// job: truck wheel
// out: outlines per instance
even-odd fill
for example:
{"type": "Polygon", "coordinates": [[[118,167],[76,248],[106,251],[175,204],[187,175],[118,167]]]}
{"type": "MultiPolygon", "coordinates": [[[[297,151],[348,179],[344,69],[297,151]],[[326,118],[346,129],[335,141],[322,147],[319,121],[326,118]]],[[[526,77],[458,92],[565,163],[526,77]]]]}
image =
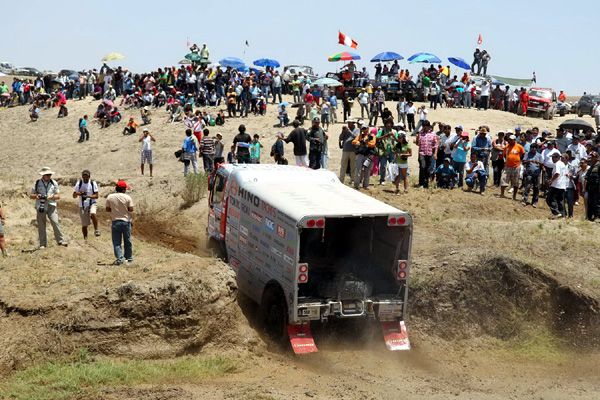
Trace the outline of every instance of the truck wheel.
{"type": "Polygon", "coordinates": [[[579,118],[583,117],[583,113],[580,111],[578,111],[578,116],[579,118]]]}
{"type": "Polygon", "coordinates": [[[210,253],[214,256],[218,258],[219,258],[225,262],[228,262],[228,257],[226,247],[224,241],[219,241],[213,238],[210,238],[207,247],[210,253]]]}
{"type": "Polygon", "coordinates": [[[565,115],[565,111],[563,110],[561,110],[559,114],[560,114],[561,117],[564,117],[565,115]]]}
{"type": "Polygon", "coordinates": [[[269,287],[265,293],[261,305],[262,320],[265,332],[269,339],[280,345],[285,345],[288,337],[287,330],[287,310],[283,294],[279,288],[273,287],[269,287]]]}

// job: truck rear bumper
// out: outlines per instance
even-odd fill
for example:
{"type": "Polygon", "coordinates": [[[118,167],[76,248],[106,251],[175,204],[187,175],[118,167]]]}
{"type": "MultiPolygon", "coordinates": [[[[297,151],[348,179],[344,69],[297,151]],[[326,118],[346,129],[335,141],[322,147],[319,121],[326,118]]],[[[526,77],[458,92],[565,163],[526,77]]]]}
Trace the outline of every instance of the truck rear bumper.
{"type": "Polygon", "coordinates": [[[298,323],[314,320],[319,320],[324,321],[330,318],[345,318],[368,317],[376,318],[382,321],[392,321],[400,319],[403,317],[404,302],[398,298],[368,298],[363,300],[349,300],[335,301],[329,300],[305,299],[308,301],[299,301],[297,308],[296,319],[298,323]]]}

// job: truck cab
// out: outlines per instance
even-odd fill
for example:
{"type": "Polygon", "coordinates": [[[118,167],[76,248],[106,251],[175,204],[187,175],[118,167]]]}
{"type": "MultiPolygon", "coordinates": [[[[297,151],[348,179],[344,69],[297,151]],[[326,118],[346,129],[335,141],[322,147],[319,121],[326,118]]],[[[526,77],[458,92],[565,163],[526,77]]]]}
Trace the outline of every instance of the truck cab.
{"type": "Polygon", "coordinates": [[[557,106],[557,98],[556,94],[552,89],[544,88],[530,88],[528,93],[529,95],[529,104],[528,102],[527,112],[538,116],[541,115],[546,120],[553,119],[557,106]]]}
{"type": "Polygon", "coordinates": [[[220,164],[209,179],[209,212],[207,233],[213,247],[220,247],[228,263],[235,272],[239,290],[259,305],[263,322],[269,336],[278,340],[289,339],[296,353],[317,351],[310,332],[310,321],[324,323],[337,319],[358,318],[380,322],[388,350],[398,350],[410,348],[405,326],[412,233],[412,218],[406,213],[343,185],[331,171],[292,166],[243,164],[220,164]]]}

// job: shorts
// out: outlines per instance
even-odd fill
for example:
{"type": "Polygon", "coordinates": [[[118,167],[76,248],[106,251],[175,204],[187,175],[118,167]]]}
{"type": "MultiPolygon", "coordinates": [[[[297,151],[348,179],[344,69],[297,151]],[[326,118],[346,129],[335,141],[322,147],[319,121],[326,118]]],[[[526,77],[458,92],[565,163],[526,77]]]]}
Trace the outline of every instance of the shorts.
{"type": "Polygon", "coordinates": [[[3,234],[4,232],[3,224],[2,223],[0,219],[0,234],[3,234]]]}
{"type": "Polygon", "coordinates": [[[97,203],[93,203],[89,208],[80,208],[80,217],[82,226],[86,227],[90,225],[91,224],[91,220],[90,215],[92,214],[96,214],[97,212],[97,203]]]}
{"type": "Polygon", "coordinates": [[[153,161],[152,150],[142,150],[141,157],[141,164],[144,164],[145,160],[149,165],[153,165],[153,161]]]}
{"type": "Polygon", "coordinates": [[[407,169],[408,167],[408,163],[404,163],[406,164],[397,164],[400,169],[407,169]]]}
{"type": "Polygon", "coordinates": [[[330,122],[330,118],[329,114],[325,114],[321,115],[321,123],[324,124],[329,124],[330,122]]]}
{"type": "Polygon", "coordinates": [[[504,167],[502,173],[501,182],[501,186],[504,187],[508,186],[515,187],[519,186],[520,173],[521,169],[519,165],[516,167],[504,167]]]}

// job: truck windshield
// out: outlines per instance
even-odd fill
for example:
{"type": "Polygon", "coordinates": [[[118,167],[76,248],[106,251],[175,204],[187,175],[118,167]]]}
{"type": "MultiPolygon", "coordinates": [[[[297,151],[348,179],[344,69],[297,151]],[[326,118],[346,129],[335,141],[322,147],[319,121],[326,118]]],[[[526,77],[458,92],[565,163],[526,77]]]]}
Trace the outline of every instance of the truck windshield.
{"type": "Polygon", "coordinates": [[[301,291],[300,295],[319,297],[327,297],[323,292],[320,282],[329,282],[347,279],[363,282],[372,288],[372,295],[395,295],[398,291],[398,283],[395,278],[397,259],[407,259],[410,242],[410,232],[408,227],[387,226],[387,217],[344,218],[326,218],[325,232],[321,229],[304,229],[300,236],[300,262],[309,264],[309,277],[307,285],[300,285],[301,291]]]}
{"type": "Polygon", "coordinates": [[[551,99],[552,97],[552,93],[549,91],[530,90],[529,95],[532,96],[548,99],[551,99]]]}

